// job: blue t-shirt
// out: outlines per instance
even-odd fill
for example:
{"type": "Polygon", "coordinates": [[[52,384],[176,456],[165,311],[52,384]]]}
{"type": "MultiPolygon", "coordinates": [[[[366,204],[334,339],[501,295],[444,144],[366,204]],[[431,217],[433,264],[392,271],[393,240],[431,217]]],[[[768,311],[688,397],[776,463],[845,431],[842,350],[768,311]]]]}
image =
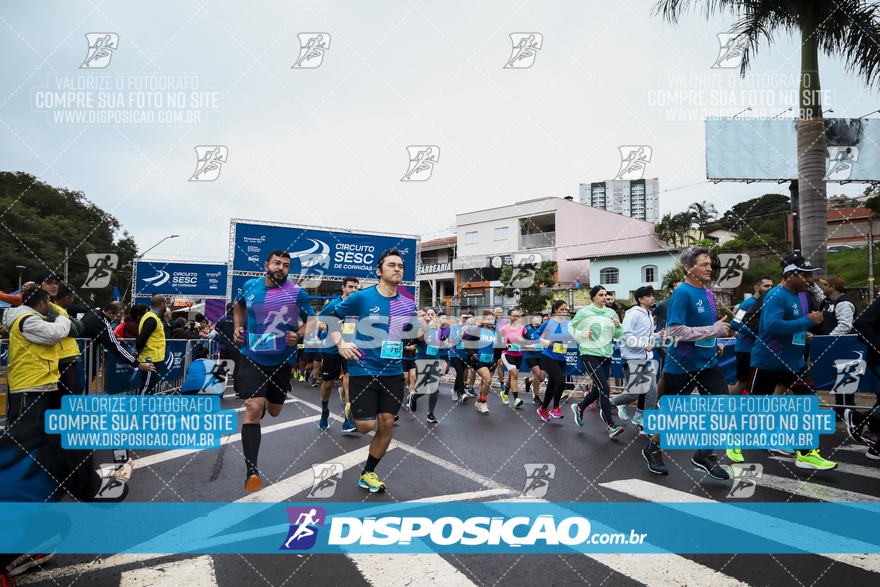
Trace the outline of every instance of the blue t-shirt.
{"type": "Polygon", "coordinates": [[[806,332],[814,325],[807,315],[809,310],[801,296],[780,285],[767,292],[762,306],[758,337],[751,352],[751,367],[776,371],[797,372],[806,365],[804,357],[806,340],[806,332]]]}
{"type": "MultiPolygon", "coordinates": [[[[529,340],[535,340],[540,338],[537,334],[539,327],[530,326],[525,326],[526,330],[526,334],[525,338],[529,340]]],[[[540,358],[544,351],[538,351],[526,350],[526,347],[523,347],[523,358],[540,358]]]]}
{"type": "Polygon", "coordinates": [[[214,374],[214,369],[216,365],[215,361],[207,359],[197,359],[190,364],[187,371],[186,378],[181,388],[181,394],[221,395],[224,390],[225,384],[217,379],[214,374]]]}
{"type": "MultiPolygon", "coordinates": [[[[699,327],[712,326],[718,319],[714,293],[707,288],[698,288],[683,282],[673,293],[669,300],[667,319],[667,328],[675,323],[689,327],[699,327]]],[[[691,342],[681,342],[669,347],[664,365],[664,371],[673,374],[691,373],[711,368],[717,364],[717,341],[713,339],[691,342]]]]}
{"type": "Polygon", "coordinates": [[[543,351],[543,355],[557,361],[566,361],[566,352],[571,349],[578,349],[577,343],[573,340],[568,331],[568,325],[571,320],[567,319],[560,323],[554,318],[552,318],[541,325],[536,332],[536,338],[542,338],[549,341],[554,344],[543,351]],[[565,351],[559,352],[562,349],[557,345],[565,345],[565,351]]]}
{"type": "MultiPolygon", "coordinates": [[[[735,347],[735,352],[740,353],[751,353],[755,340],[755,336],[741,321],[732,321],[731,328],[739,333],[736,340],[735,347]]],[[[756,302],[757,298],[752,296],[741,303],[737,311],[747,311],[756,302]]]]}
{"type": "Polygon", "coordinates": [[[476,355],[476,360],[485,364],[494,364],[494,351],[497,341],[497,332],[494,328],[478,327],[472,327],[467,332],[465,336],[464,347],[467,356],[476,355]]]}
{"type": "Polygon", "coordinates": [[[317,353],[322,351],[324,340],[326,339],[328,330],[314,330],[311,334],[307,342],[311,342],[312,344],[304,343],[304,353],[317,353]]]}
{"type": "MultiPolygon", "coordinates": [[[[333,311],[338,304],[343,300],[341,296],[332,300],[326,304],[319,313],[318,316],[331,316],[333,311]]],[[[328,335],[325,340],[322,352],[326,354],[338,354],[338,347],[332,342],[333,338],[328,335]]]]}
{"type": "Polygon", "coordinates": [[[386,376],[401,375],[403,372],[400,358],[382,358],[382,347],[386,346],[386,357],[399,356],[402,346],[403,332],[418,328],[418,323],[415,317],[416,307],[413,301],[399,293],[390,298],[379,294],[376,285],[354,293],[336,305],[332,312],[337,318],[356,317],[359,321],[352,340],[357,346],[362,358],[356,361],[348,361],[349,375],[354,376],[386,376]]]}
{"type": "Polygon", "coordinates": [[[276,366],[289,361],[295,354],[297,346],[287,346],[287,337],[289,332],[298,330],[299,319],[304,321],[315,314],[305,290],[289,280],[277,287],[266,287],[264,277],[247,281],[237,302],[247,308],[247,325],[241,352],[257,363],[267,366],[276,366]]]}
{"type": "Polygon", "coordinates": [[[466,358],[466,356],[463,348],[459,348],[459,344],[463,346],[461,342],[462,338],[462,326],[460,323],[456,323],[449,326],[448,345],[448,355],[451,357],[466,358]]]}

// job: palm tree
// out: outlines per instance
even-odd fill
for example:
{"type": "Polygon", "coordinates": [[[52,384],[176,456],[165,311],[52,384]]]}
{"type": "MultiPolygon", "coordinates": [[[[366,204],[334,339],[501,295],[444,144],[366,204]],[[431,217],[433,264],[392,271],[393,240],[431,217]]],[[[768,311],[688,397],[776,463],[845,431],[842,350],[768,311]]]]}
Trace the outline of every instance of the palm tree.
{"type": "Polygon", "coordinates": [[[693,220],[693,214],[690,209],[677,214],[672,217],[672,221],[673,231],[681,236],[681,244],[684,246],[689,245],[692,240],[691,231],[693,220]]]}
{"type": "Polygon", "coordinates": [[[677,246],[676,241],[677,236],[671,213],[666,213],[662,218],[660,222],[655,225],[655,231],[659,234],[659,239],[673,246],[677,246]]]}
{"type": "Polygon", "coordinates": [[[772,46],[778,34],[801,34],[801,69],[797,131],[798,178],[800,203],[799,218],[802,254],[820,268],[824,276],[827,265],[827,213],[825,177],[826,169],[826,139],[820,92],[818,65],[819,50],[829,57],[842,57],[849,72],[861,78],[868,87],[876,84],[880,75],[880,6],[861,0],[658,0],[653,12],[672,24],[676,24],[683,13],[692,9],[701,10],[708,20],[726,12],[738,19],[731,30],[746,41],[740,73],[746,75],[752,54],[763,43],[772,46]]]}
{"type": "Polygon", "coordinates": [[[696,224],[702,238],[705,238],[703,227],[717,219],[718,215],[718,211],[713,204],[704,201],[700,203],[694,202],[688,209],[692,217],[692,221],[696,224]]]}

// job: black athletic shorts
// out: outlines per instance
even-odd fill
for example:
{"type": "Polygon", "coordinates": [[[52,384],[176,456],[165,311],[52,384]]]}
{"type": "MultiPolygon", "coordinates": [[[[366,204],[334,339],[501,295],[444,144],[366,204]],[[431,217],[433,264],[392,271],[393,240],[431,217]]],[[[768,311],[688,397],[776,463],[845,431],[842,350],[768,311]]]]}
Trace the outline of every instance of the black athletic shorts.
{"type": "Polygon", "coordinates": [[[756,368],[752,368],[746,389],[747,393],[755,395],[772,395],[777,385],[781,385],[796,395],[802,395],[815,394],[815,385],[809,369],[805,366],[799,372],[777,371],[756,368]]]}
{"type": "Polygon", "coordinates": [[[747,352],[736,352],[736,377],[737,381],[748,381],[751,371],[750,361],[751,357],[751,353],[747,352]]]}
{"type": "Polygon", "coordinates": [[[497,362],[487,363],[479,361],[477,358],[469,358],[466,362],[467,365],[474,369],[475,372],[484,367],[488,368],[491,374],[497,366],[497,362]]]}
{"type": "Polygon", "coordinates": [[[241,399],[260,398],[266,398],[268,402],[275,404],[283,404],[291,387],[291,367],[286,364],[271,366],[262,365],[243,355],[239,372],[238,392],[241,399]]]}
{"type": "Polygon", "coordinates": [[[501,356],[505,367],[510,371],[512,367],[520,371],[522,364],[523,359],[522,355],[513,355],[505,353],[501,356]]]}
{"type": "Polygon", "coordinates": [[[407,359],[409,358],[402,358],[402,368],[405,373],[411,370],[416,368],[415,358],[407,359]]]}
{"type": "Polygon", "coordinates": [[[324,380],[335,380],[342,376],[348,374],[347,361],[341,354],[333,353],[323,353],[323,364],[322,371],[324,380]]]}
{"type": "Polygon", "coordinates": [[[498,364],[496,363],[501,359],[504,348],[495,348],[494,351],[494,363],[498,364]]]}
{"type": "Polygon", "coordinates": [[[530,370],[535,367],[540,367],[540,357],[527,357],[523,360],[525,360],[526,365],[530,370]]]}
{"type": "Polygon", "coordinates": [[[695,372],[676,374],[666,372],[664,376],[665,386],[664,395],[690,395],[696,388],[699,395],[727,395],[729,392],[726,378],[720,366],[716,364],[712,367],[695,372]]]}
{"type": "Polygon", "coordinates": [[[404,389],[405,381],[404,376],[401,374],[389,376],[350,376],[349,383],[349,396],[351,405],[352,417],[356,420],[375,420],[378,414],[390,414],[397,415],[404,399],[404,389]]]}

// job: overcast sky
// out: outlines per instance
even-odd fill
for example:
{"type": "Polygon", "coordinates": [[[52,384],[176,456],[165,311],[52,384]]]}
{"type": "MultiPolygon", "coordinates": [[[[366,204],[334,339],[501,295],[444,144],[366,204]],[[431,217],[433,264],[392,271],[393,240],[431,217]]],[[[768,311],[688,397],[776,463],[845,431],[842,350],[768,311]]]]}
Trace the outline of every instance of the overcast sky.
{"type": "MultiPolygon", "coordinates": [[[[544,196],[577,196],[579,183],[612,179],[620,168],[620,145],[648,145],[654,150],[645,176],[661,179],[661,213],[681,211],[694,201],[710,201],[720,210],[763,193],[787,190],[774,184],[693,184],[706,181],[704,123],[666,121],[671,108],[659,106],[649,90],[699,89],[689,82],[672,87],[687,74],[716,75],[704,83],[723,81],[718,96],[741,96],[739,82],[729,85],[735,69],[711,69],[720,51],[716,35],[729,29],[733,19],[711,20],[693,14],[674,27],[649,14],[654,3],[641,0],[600,2],[270,2],[188,1],[130,3],[96,2],[5,3],[0,10],[3,26],[0,109],[0,168],[34,174],[50,184],[83,191],[89,199],[115,215],[144,250],[171,233],[182,235],[152,251],[150,258],[226,260],[230,217],[425,235],[452,225],[456,214],[544,196]],[[222,95],[222,108],[197,126],[51,126],[48,113],[35,107],[34,94],[61,75],[194,74],[222,95]],[[441,153],[430,180],[404,183],[410,145],[436,145],[441,153]],[[200,145],[227,146],[228,158],[215,181],[191,182],[200,145]],[[105,69],[80,70],[88,54],[87,33],[116,33],[120,41],[105,69]],[[319,68],[292,69],[300,54],[299,32],[330,35],[331,43],[319,68]],[[512,56],[511,33],[535,33],[544,36],[531,68],[503,68],[512,56]]],[[[841,61],[820,58],[821,78],[835,116],[858,117],[878,108],[877,95],[844,73],[841,61]]],[[[751,70],[773,84],[783,84],[799,71],[800,53],[796,40],[780,36],[776,47],[762,49],[751,70]]],[[[782,91],[731,107],[783,111],[782,91]]],[[[858,187],[830,185],[829,194],[858,194],[858,187]]],[[[709,95],[683,107],[698,110],[709,95]]]]}

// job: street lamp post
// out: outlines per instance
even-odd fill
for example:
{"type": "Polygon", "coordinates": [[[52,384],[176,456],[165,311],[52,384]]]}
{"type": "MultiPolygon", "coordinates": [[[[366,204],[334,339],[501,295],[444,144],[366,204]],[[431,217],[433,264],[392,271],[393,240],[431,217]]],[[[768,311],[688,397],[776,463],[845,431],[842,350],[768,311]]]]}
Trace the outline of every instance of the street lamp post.
{"type": "Polygon", "coordinates": [[[149,252],[149,251],[155,248],[159,245],[166,240],[179,237],[179,235],[174,234],[164,238],[141,254],[136,258],[141,259],[149,252]]]}
{"type": "Polygon", "coordinates": [[[16,266],[17,269],[19,269],[19,280],[18,287],[19,291],[21,290],[22,282],[22,271],[27,268],[24,266],[16,266]]]}
{"type": "MultiPolygon", "coordinates": [[[[180,237],[176,234],[172,234],[162,239],[154,245],[139,255],[135,257],[132,261],[132,279],[129,288],[134,297],[133,281],[134,269],[134,264],[137,260],[142,259],[147,253],[155,248],[161,244],[166,240],[180,237]]],[[[135,298],[132,296],[132,301],[135,298]]]]}

